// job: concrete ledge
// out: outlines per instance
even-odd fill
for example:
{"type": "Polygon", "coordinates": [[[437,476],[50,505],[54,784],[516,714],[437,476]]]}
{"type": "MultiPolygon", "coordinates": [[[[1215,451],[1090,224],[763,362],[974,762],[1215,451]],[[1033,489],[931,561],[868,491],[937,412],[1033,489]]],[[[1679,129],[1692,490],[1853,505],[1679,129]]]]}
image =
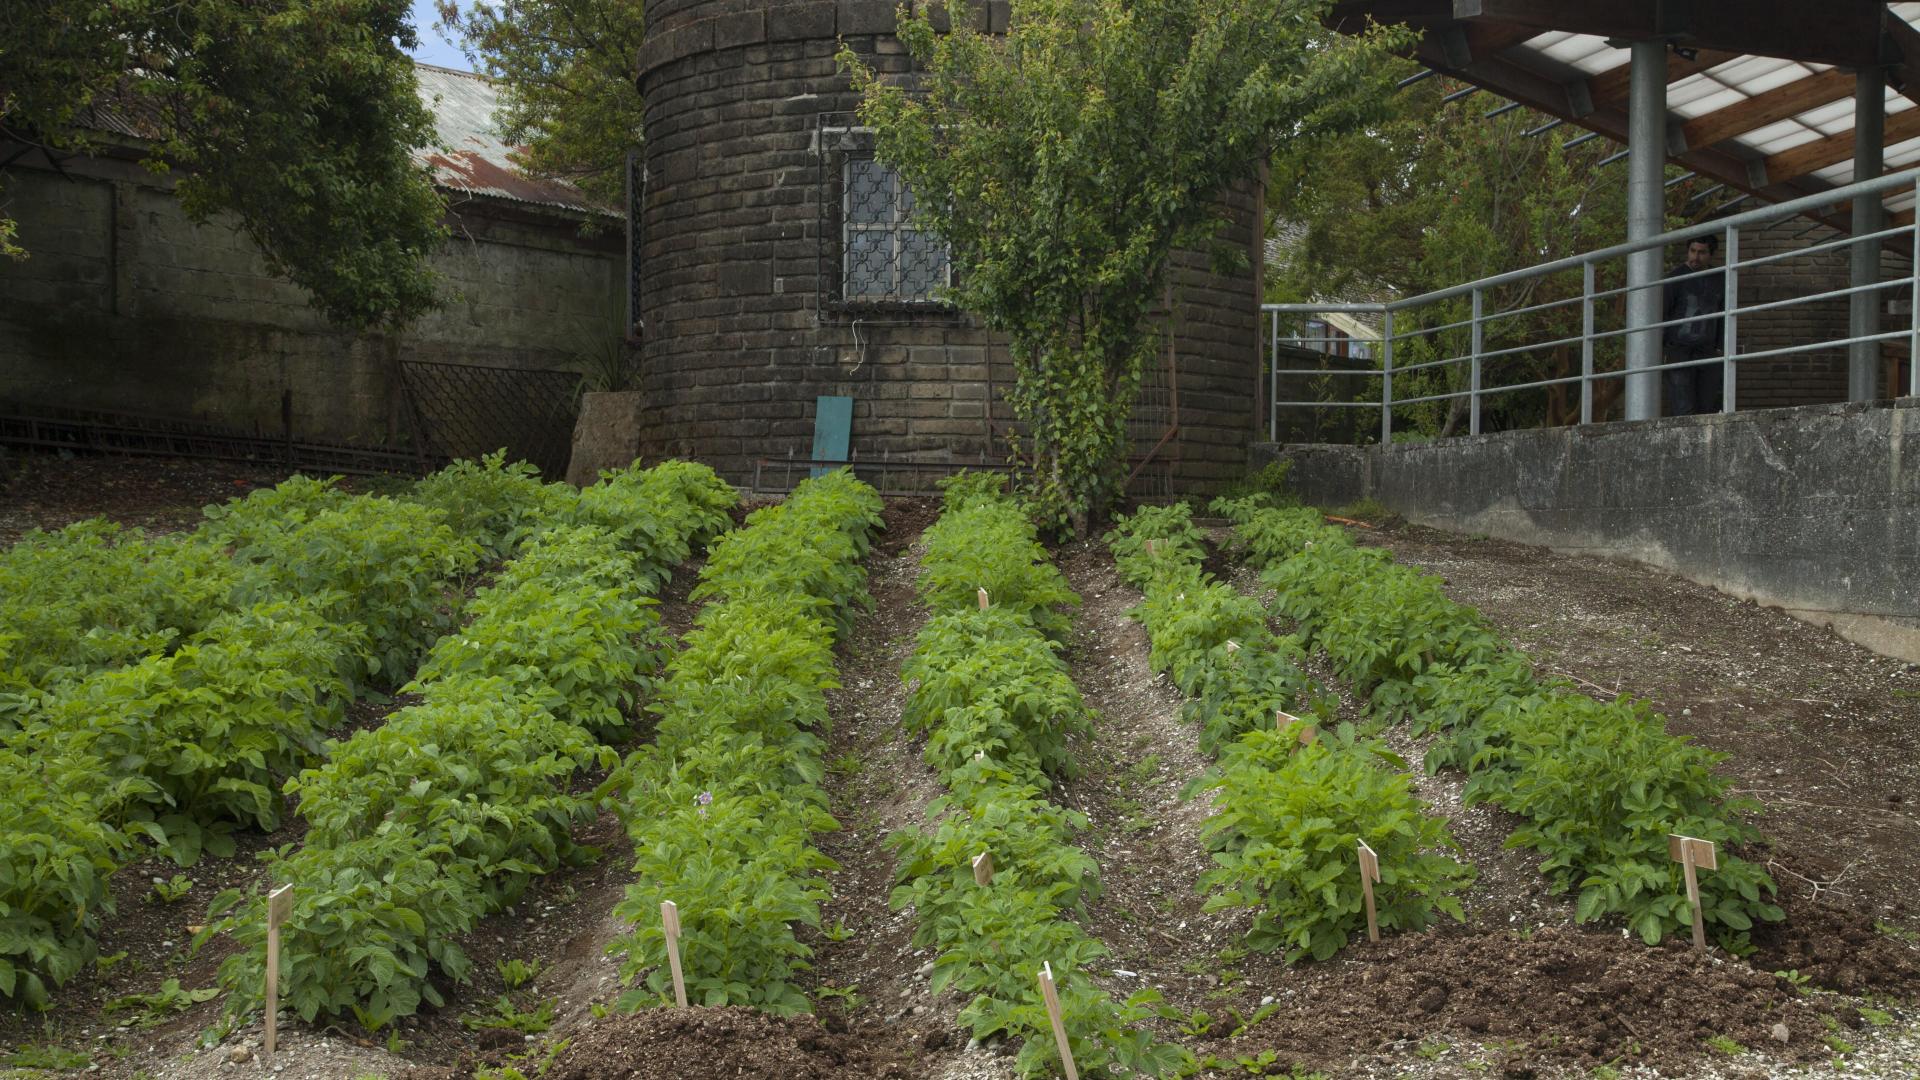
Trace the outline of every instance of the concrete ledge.
{"type": "Polygon", "coordinates": [[[1389,447],[1255,446],[1253,465],[1278,458],[1291,461],[1290,478],[1307,501],[1330,506],[1370,497],[1417,523],[1555,548],[1640,561],[1823,625],[1877,652],[1920,663],[1920,399],[1903,399],[1515,432],[1389,447]]]}

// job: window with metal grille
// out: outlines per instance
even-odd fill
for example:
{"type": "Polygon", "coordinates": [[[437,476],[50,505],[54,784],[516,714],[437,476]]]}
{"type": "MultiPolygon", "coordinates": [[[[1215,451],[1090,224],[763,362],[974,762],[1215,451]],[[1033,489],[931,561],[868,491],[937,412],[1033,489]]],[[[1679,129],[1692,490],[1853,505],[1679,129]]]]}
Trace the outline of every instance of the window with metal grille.
{"type": "Polygon", "coordinates": [[[850,156],[843,158],[840,224],[840,299],[849,302],[938,303],[936,290],[951,284],[948,248],[935,234],[912,224],[913,193],[893,169],[870,157],[850,156]]]}

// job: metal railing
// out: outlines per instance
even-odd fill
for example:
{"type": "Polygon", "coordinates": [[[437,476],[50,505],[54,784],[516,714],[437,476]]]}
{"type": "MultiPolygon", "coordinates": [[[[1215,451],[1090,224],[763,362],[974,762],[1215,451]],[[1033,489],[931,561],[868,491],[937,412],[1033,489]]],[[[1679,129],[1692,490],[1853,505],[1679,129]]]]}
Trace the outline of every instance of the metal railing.
{"type": "MultiPolygon", "coordinates": [[[[1913,190],[1920,209],[1920,170],[1911,170],[1615,246],[1387,303],[1263,304],[1269,387],[1269,437],[1278,441],[1281,409],[1367,408],[1380,410],[1380,442],[1392,442],[1395,408],[1464,401],[1465,434],[1481,434],[1484,402],[1497,396],[1578,386],[1578,423],[1593,422],[1596,387],[1610,380],[1643,380],[1637,391],[1658,402],[1660,381],[1668,373],[1719,365],[1721,412],[1734,411],[1740,364],[1790,355],[1841,350],[1860,344],[1905,341],[1910,349],[1905,394],[1920,395],[1920,231],[1916,222],[1743,260],[1739,249],[1742,231],[1846,204],[1856,196],[1882,198],[1886,192],[1913,190]],[[1880,245],[1910,237],[1914,270],[1886,280],[1741,305],[1738,292],[1742,270],[1860,244],[1880,245]],[[1908,290],[1910,320],[1903,327],[1740,352],[1741,317],[1865,294],[1876,297],[1893,290],[1908,290]],[[1630,293],[1723,274],[1722,310],[1640,326],[1626,325],[1624,300],[1630,293]],[[1364,340],[1379,359],[1375,369],[1281,367],[1283,353],[1329,352],[1336,342],[1354,340],[1346,335],[1305,336],[1305,320],[1334,313],[1379,320],[1378,337],[1364,340]],[[1725,264],[1632,287],[1623,283],[1625,256],[1710,236],[1720,239],[1725,264]],[[1624,362],[1628,335],[1662,335],[1667,328],[1711,320],[1720,321],[1719,355],[1630,367],[1624,362]],[[1378,379],[1378,395],[1354,394],[1313,401],[1281,399],[1282,379],[1378,379]],[[1509,341],[1510,319],[1536,315],[1540,340],[1509,341]],[[1418,392],[1396,398],[1395,378],[1418,392]],[[1413,377],[1435,371],[1443,388],[1432,389],[1433,377],[1413,377]],[[1518,299],[1508,308],[1496,301],[1518,299]]],[[[1647,354],[1658,357],[1661,342],[1657,336],[1647,354]]]]}

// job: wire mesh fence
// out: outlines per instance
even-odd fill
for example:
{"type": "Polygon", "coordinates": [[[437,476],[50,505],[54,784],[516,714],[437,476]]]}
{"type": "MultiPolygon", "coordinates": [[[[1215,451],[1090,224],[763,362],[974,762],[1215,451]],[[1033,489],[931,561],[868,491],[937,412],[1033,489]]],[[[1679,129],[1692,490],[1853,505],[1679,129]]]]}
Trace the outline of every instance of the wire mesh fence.
{"type": "Polygon", "coordinates": [[[578,372],[494,367],[423,361],[404,361],[400,369],[419,438],[429,457],[441,460],[473,458],[505,447],[509,460],[524,460],[538,467],[549,480],[562,478],[566,471],[577,414],[582,377],[578,372]]]}

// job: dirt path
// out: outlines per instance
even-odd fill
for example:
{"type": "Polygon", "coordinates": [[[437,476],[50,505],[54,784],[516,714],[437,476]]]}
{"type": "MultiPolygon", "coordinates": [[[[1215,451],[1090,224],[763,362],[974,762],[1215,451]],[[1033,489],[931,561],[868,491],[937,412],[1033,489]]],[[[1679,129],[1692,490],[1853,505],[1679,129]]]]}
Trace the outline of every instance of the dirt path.
{"type": "Polygon", "coordinates": [[[914,913],[890,908],[896,860],[884,841],[894,831],[924,824],[928,805],[945,791],[923,759],[924,739],[904,731],[901,717],[907,694],[899,674],[929,613],[915,594],[920,534],[939,516],[937,503],[905,500],[889,504],[885,527],[868,561],[868,587],[876,602],[874,612],[860,620],[840,649],[842,689],[828,693],[833,724],[826,753],[830,807],[843,831],[818,837],[819,847],[841,867],[827,875],[833,896],[822,908],[823,934],[802,935],[816,953],[809,992],[828,1032],[862,1031],[907,1042],[916,1052],[916,1075],[971,1080],[1011,1076],[1007,1060],[985,1048],[971,1047],[955,1018],[964,1001],[951,994],[930,994],[932,951],[913,946],[914,913]]]}

